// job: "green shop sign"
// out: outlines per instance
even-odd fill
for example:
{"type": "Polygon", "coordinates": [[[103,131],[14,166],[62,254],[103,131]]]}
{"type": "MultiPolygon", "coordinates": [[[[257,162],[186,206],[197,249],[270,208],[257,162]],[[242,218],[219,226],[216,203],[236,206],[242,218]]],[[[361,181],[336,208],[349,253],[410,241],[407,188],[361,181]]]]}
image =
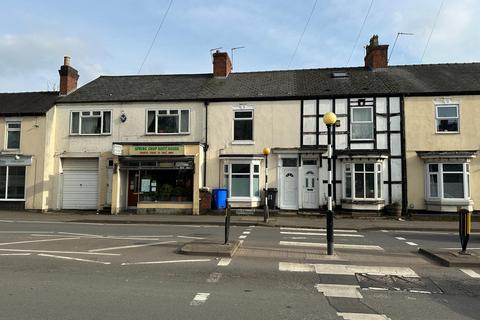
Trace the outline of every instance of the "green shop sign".
{"type": "Polygon", "coordinates": [[[128,151],[128,155],[184,155],[184,146],[175,146],[177,145],[163,146],[162,145],[156,146],[152,145],[144,146],[139,145],[137,146],[129,146],[128,151]]]}

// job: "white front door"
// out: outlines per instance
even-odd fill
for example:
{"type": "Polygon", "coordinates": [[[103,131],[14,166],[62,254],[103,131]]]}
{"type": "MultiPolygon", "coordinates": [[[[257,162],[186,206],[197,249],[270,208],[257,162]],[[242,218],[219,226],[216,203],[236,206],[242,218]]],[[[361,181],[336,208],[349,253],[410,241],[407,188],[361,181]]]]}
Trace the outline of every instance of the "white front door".
{"type": "Polygon", "coordinates": [[[306,165],[308,166],[303,166],[302,170],[303,174],[302,185],[303,186],[302,191],[302,207],[306,209],[318,209],[319,207],[318,171],[317,165],[306,165]]]}
{"type": "Polygon", "coordinates": [[[281,173],[281,196],[280,207],[281,209],[294,210],[298,209],[298,167],[283,167],[281,173]]]}

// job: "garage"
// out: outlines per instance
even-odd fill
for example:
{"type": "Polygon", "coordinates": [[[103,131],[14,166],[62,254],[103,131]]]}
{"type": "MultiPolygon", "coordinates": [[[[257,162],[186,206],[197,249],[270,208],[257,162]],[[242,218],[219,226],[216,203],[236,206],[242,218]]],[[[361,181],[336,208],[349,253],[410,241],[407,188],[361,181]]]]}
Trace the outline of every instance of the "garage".
{"type": "Polygon", "coordinates": [[[62,159],[63,173],[63,187],[62,208],[65,209],[92,210],[96,210],[98,205],[98,158],[90,158],[88,159],[62,159]]]}

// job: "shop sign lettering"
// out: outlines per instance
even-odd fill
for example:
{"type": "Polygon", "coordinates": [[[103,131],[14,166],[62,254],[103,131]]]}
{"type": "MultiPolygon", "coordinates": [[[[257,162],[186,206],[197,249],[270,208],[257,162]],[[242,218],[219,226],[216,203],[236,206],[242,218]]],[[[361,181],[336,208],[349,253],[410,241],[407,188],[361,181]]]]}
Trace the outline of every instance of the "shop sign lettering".
{"type": "Polygon", "coordinates": [[[129,155],[184,155],[184,146],[129,146],[129,155]]]}

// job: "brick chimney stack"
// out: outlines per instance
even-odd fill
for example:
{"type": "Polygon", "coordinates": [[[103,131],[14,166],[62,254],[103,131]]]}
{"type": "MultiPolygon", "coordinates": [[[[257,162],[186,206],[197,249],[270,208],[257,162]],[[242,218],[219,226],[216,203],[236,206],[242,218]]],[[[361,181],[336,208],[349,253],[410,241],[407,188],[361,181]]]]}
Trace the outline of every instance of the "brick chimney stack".
{"type": "Polygon", "coordinates": [[[77,82],[79,77],[78,72],[76,69],[70,66],[71,58],[68,56],[64,56],[64,64],[60,68],[59,72],[60,76],[60,95],[66,95],[68,94],[77,88],[77,82]]]}
{"type": "Polygon", "coordinates": [[[213,55],[213,73],[214,77],[226,77],[231,73],[232,69],[232,64],[230,59],[227,53],[225,52],[220,52],[218,49],[213,55]]]}
{"type": "Polygon", "coordinates": [[[366,54],[364,59],[365,63],[365,67],[368,67],[372,69],[379,68],[384,68],[388,66],[388,45],[379,45],[378,35],[373,35],[368,46],[366,48],[366,54]]]}

